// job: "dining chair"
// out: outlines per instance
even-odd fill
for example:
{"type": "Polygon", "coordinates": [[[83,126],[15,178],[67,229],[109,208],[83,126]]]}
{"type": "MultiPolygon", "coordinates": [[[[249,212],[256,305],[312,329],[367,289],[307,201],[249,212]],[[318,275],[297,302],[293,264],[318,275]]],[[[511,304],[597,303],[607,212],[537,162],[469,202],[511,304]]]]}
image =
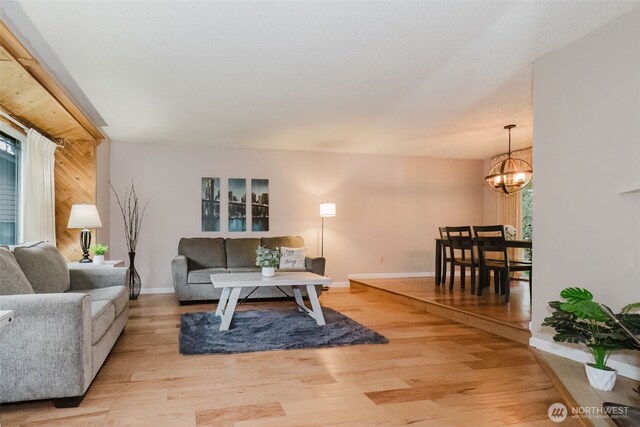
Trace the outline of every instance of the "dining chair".
{"type": "Polygon", "coordinates": [[[510,273],[513,271],[529,271],[529,283],[530,299],[532,295],[532,264],[530,261],[510,259],[507,249],[507,244],[504,226],[500,225],[493,225],[489,226],[474,226],[473,228],[478,250],[479,265],[481,277],[477,295],[481,295],[483,287],[488,281],[490,271],[493,271],[496,283],[499,279],[501,291],[505,298],[505,302],[509,302],[510,294],[510,273]]]}
{"type": "Polygon", "coordinates": [[[455,269],[457,265],[460,269],[460,285],[461,289],[465,288],[466,267],[471,268],[471,292],[475,294],[476,280],[476,269],[479,265],[475,257],[472,233],[470,226],[449,227],[448,225],[445,229],[449,246],[450,270],[450,283],[449,288],[453,289],[454,285],[455,269]]]}
{"type": "Polygon", "coordinates": [[[447,264],[451,262],[449,250],[449,244],[446,232],[446,227],[439,227],[439,231],[440,237],[442,241],[440,249],[442,253],[441,262],[441,266],[440,270],[441,276],[436,278],[436,285],[445,284],[446,282],[446,278],[447,264]]]}

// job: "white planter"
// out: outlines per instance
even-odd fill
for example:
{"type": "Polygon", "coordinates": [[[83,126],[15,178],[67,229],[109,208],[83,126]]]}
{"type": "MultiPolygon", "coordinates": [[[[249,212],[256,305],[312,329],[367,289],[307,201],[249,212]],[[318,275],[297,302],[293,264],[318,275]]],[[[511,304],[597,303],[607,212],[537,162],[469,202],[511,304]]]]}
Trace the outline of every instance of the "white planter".
{"type": "Polygon", "coordinates": [[[93,261],[94,265],[103,265],[105,260],[104,257],[104,255],[94,255],[93,261]]]}
{"type": "Polygon", "coordinates": [[[607,370],[598,369],[594,367],[587,363],[584,363],[585,371],[590,384],[594,388],[600,390],[607,391],[611,391],[614,387],[616,381],[616,377],[617,371],[613,369],[607,370]]]}
{"type": "Polygon", "coordinates": [[[275,267],[262,267],[262,276],[267,277],[271,277],[275,276],[275,267]]]}

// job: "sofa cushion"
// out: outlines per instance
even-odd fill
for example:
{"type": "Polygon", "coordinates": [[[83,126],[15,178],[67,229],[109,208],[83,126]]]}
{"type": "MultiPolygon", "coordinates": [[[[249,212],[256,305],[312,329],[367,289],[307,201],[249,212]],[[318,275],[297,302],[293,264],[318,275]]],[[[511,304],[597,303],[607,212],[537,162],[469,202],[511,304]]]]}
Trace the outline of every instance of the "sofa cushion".
{"type": "Polygon", "coordinates": [[[89,289],[85,290],[75,290],[70,292],[78,293],[82,293],[90,295],[92,301],[109,301],[115,306],[115,317],[119,316],[124,310],[128,304],[128,294],[125,286],[109,286],[111,287],[89,289]]]}
{"type": "Polygon", "coordinates": [[[188,269],[217,268],[225,268],[227,261],[225,249],[225,238],[183,238],[179,240],[178,254],[186,256],[188,263],[188,269]]]}
{"type": "Polygon", "coordinates": [[[279,237],[263,237],[261,240],[261,245],[269,249],[273,249],[283,247],[296,248],[300,248],[305,246],[304,239],[300,236],[283,236],[279,237]]]}
{"type": "Polygon", "coordinates": [[[230,238],[225,241],[227,260],[227,268],[238,267],[256,267],[256,250],[260,244],[260,238],[230,238]]]}
{"type": "Polygon", "coordinates": [[[0,295],[33,294],[34,290],[16,260],[12,252],[6,247],[0,247],[0,295]]]}
{"type": "Polygon", "coordinates": [[[91,312],[92,318],[91,322],[92,332],[92,345],[95,345],[102,338],[113,323],[115,319],[115,306],[108,300],[92,301],[91,304],[91,312]]]}
{"type": "Polygon", "coordinates": [[[29,281],[35,293],[57,293],[66,292],[70,286],[70,278],[67,263],[65,259],[55,246],[46,242],[42,242],[29,247],[19,246],[14,249],[14,254],[17,261],[25,275],[29,281]]]}
{"type": "Polygon", "coordinates": [[[305,247],[299,248],[292,248],[282,246],[284,247],[280,247],[281,256],[279,268],[282,270],[289,270],[293,269],[300,270],[305,270],[305,253],[306,249],[305,247]]]}
{"type": "Polygon", "coordinates": [[[204,269],[192,270],[188,272],[187,283],[190,284],[204,284],[206,283],[211,284],[210,275],[213,274],[217,274],[228,273],[228,270],[223,268],[208,268],[204,269]]]}

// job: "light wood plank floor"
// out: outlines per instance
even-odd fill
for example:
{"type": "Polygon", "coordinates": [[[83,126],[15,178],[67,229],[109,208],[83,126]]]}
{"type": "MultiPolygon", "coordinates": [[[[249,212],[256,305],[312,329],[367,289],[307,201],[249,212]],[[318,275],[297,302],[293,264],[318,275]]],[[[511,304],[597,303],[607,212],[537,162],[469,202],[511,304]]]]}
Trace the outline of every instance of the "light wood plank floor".
{"type": "Polygon", "coordinates": [[[504,296],[495,293],[492,286],[483,290],[483,295],[479,296],[471,294],[469,282],[471,278],[467,278],[466,289],[460,289],[458,278],[456,278],[454,289],[449,289],[448,283],[445,285],[435,286],[435,277],[422,277],[418,278],[361,279],[354,281],[410,296],[426,301],[431,301],[442,305],[459,309],[510,324],[524,330],[528,330],[528,324],[531,319],[531,307],[528,286],[528,282],[511,281],[510,302],[505,305],[504,296]]]}
{"type": "MultiPolygon", "coordinates": [[[[332,290],[322,295],[321,302],[370,327],[390,339],[388,345],[364,345],[323,349],[265,352],[234,355],[181,356],[178,352],[178,326],[180,313],[215,309],[213,304],[179,307],[173,295],[142,295],[139,301],[132,303],[129,323],[79,408],[55,409],[49,401],[1,406],[0,420],[3,427],[28,425],[67,426],[79,425],[226,426],[398,425],[411,424],[440,426],[453,425],[556,425],[546,418],[549,404],[561,401],[560,395],[525,346],[362,291],[332,290]]],[[[285,301],[259,304],[289,304],[285,301]]],[[[255,304],[240,307],[246,309],[256,308],[255,304]]]]}

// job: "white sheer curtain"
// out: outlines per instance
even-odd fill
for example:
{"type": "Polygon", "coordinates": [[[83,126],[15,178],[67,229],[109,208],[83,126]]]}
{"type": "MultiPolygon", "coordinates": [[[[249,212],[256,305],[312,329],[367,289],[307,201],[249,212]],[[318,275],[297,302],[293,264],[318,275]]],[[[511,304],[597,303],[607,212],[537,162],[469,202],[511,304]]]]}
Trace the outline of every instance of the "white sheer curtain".
{"type": "Polygon", "coordinates": [[[55,151],[57,145],[31,128],[27,134],[27,138],[23,146],[23,159],[22,174],[23,178],[22,201],[22,230],[23,242],[44,240],[56,244],[55,227],[55,202],[54,173],[55,151]]]}
{"type": "MultiPolygon", "coordinates": [[[[516,235],[516,239],[522,239],[522,192],[511,194],[499,194],[496,224],[511,225],[517,229],[516,235]]],[[[532,159],[532,148],[525,149],[512,152],[512,157],[521,159],[527,161],[533,168],[532,159]]],[[[519,259],[524,259],[524,249],[509,249],[509,254],[510,258],[519,259]]],[[[507,158],[507,153],[492,159],[491,164],[492,167],[499,162],[507,158]]]]}

